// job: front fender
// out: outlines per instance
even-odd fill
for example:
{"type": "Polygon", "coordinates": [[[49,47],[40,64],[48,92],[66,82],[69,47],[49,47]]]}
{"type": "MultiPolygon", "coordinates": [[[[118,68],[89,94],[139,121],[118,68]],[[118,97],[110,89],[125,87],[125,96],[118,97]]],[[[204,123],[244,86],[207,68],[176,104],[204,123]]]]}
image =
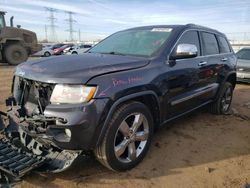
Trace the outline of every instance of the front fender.
{"type": "Polygon", "coordinates": [[[152,68],[148,68],[144,67],[146,68],[133,69],[135,70],[122,71],[114,73],[102,75],[94,78],[90,80],[87,84],[88,85],[96,85],[98,88],[94,98],[98,99],[101,98],[109,98],[115,101],[122,97],[135,93],[151,90],[155,92],[158,95],[162,95],[159,93],[161,93],[160,89],[155,82],[157,82],[155,79],[159,73],[158,69],[153,67],[152,68]]]}

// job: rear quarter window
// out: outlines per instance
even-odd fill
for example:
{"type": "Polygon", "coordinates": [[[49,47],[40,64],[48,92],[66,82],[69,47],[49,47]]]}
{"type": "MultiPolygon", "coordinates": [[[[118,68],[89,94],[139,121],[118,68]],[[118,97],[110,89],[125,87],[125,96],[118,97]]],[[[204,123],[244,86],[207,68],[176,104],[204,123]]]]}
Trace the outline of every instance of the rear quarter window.
{"type": "Polygon", "coordinates": [[[208,55],[219,54],[219,48],[217,42],[217,40],[214,34],[205,32],[201,32],[201,39],[202,43],[203,55],[208,55]]]}
{"type": "Polygon", "coordinates": [[[229,53],[231,51],[229,45],[227,41],[224,37],[218,36],[217,36],[220,52],[221,53],[229,53]]]}

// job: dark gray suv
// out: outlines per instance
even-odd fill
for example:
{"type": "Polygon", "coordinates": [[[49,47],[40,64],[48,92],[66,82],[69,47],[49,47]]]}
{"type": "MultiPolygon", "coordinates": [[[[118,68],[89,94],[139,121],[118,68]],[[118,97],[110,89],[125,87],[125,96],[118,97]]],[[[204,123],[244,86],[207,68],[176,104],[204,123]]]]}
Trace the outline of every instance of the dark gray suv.
{"type": "MultiPolygon", "coordinates": [[[[13,83],[13,95],[7,100],[8,114],[10,123],[5,130],[7,137],[20,148],[24,148],[36,156],[44,157],[47,167],[52,166],[55,171],[66,170],[78,156],[90,151],[94,153],[97,159],[104,165],[112,170],[121,171],[133,168],[143,160],[149,148],[155,130],[166,123],[181,116],[206,105],[210,108],[212,113],[219,114],[225,114],[229,112],[234,88],[236,83],[236,57],[225,35],[215,30],[197,25],[189,24],[187,25],[162,25],[133,28],[115,33],[102,41],[83,55],[54,57],[27,62],[17,67],[13,83]]],[[[11,164],[2,167],[7,171],[18,171],[24,168],[11,164]]],[[[10,161],[14,159],[6,159],[10,161]]]]}

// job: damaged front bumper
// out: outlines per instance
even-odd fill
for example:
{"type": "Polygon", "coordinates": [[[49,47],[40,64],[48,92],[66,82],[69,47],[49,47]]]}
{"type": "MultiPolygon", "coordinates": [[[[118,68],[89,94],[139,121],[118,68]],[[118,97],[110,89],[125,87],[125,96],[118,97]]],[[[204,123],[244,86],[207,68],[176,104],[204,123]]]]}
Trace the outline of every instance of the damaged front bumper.
{"type": "Polygon", "coordinates": [[[35,137],[33,137],[25,132],[21,124],[13,130],[13,119],[9,119],[10,124],[6,127],[3,122],[4,122],[0,113],[0,122],[3,128],[0,140],[0,172],[4,172],[9,176],[16,178],[20,178],[32,170],[36,169],[41,167],[42,171],[49,172],[60,172],[66,170],[74,161],[81,153],[81,151],[62,150],[51,145],[48,148],[48,145],[44,145],[35,137]]]}
{"type": "Polygon", "coordinates": [[[101,117],[107,102],[107,99],[97,100],[93,100],[87,104],[75,105],[48,105],[42,114],[27,116],[27,106],[23,107],[16,105],[14,98],[9,98],[6,103],[8,109],[7,116],[9,122],[7,126],[4,126],[4,132],[6,136],[10,141],[10,143],[36,156],[42,157],[46,160],[42,163],[46,163],[46,171],[59,172],[68,168],[80,154],[93,148],[97,142],[96,134],[101,117]]]}

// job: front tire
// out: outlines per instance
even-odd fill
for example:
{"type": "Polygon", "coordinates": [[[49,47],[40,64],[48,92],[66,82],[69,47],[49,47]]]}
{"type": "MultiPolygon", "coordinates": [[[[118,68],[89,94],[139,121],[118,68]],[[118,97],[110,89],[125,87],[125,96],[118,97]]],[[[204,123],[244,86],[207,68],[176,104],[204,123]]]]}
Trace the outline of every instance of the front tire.
{"type": "Polygon", "coordinates": [[[142,161],[146,154],[149,148],[151,141],[153,133],[153,119],[151,114],[148,108],[144,104],[137,102],[130,102],[119,107],[113,115],[110,121],[104,138],[102,142],[95,150],[95,154],[97,158],[103,165],[112,170],[117,171],[123,171],[131,169],[137,165],[142,161]]]}
{"type": "Polygon", "coordinates": [[[51,56],[50,52],[45,51],[47,52],[44,53],[44,57],[48,57],[51,56]]]}
{"type": "Polygon", "coordinates": [[[22,45],[16,44],[11,44],[7,46],[4,51],[4,56],[7,62],[11,65],[17,65],[27,60],[28,59],[28,55],[27,51],[22,45]]]}
{"type": "Polygon", "coordinates": [[[230,82],[226,82],[221,89],[218,94],[216,101],[214,101],[211,105],[211,112],[214,114],[219,114],[217,115],[223,114],[221,115],[226,115],[230,113],[231,105],[233,94],[233,87],[231,83],[230,82]]]}

